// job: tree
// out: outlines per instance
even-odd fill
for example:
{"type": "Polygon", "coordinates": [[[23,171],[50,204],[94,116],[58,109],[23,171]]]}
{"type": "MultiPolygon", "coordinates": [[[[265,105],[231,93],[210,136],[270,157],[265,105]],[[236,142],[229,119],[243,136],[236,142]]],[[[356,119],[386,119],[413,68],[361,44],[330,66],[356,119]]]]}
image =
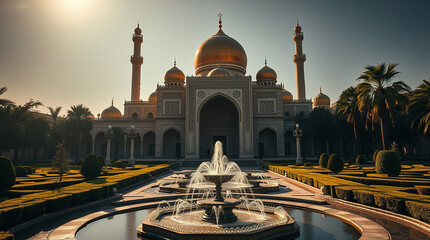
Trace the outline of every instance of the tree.
{"type": "Polygon", "coordinates": [[[93,126],[92,122],[90,121],[89,116],[90,112],[89,109],[80,104],[81,105],[75,105],[71,107],[71,110],[68,110],[67,119],[67,128],[70,133],[75,136],[76,140],[76,149],[75,162],[77,163],[79,159],[80,149],[80,140],[82,135],[87,134],[92,130],[93,126]]]}
{"type": "Polygon", "coordinates": [[[400,72],[394,70],[398,64],[390,64],[387,66],[384,62],[375,66],[370,65],[365,67],[366,71],[356,80],[364,80],[357,85],[357,91],[359,92],[358,99],[359,108],[362,113],[367,115],[373,122],[379,122],[381,134],[383,149],[386,149],[385,144],[385,129],[384,125],[390,118],[393,124],[394,122],[394,105],[405,105],[408,100],[405,94],[411,89],[402,81],[398,81],[390,84],[393,78],[399,75],[400,72]]]}
{"type": "Polygon", "coordinates": [[[349,87],[341,93],[341,94],[338,101],[337,100],[337,104],[336,113],[345,118],[348,123],[352,123],[353,124],[354,134],[354,138],[356,142],[357,140],[357,126],[356,126],[358,121],[361,117],[361,113],[359,108],[358,99],[358,92],[356,91],[357,87],[349,87]]]}
{"type": "Polygon", "coordinates": [[[123,140],[125,135],[127,134],[125,130],[127,130],[126,129],[119,126],[114,126],[112,127],[113,139],[115,143],[115,156],[117,159],[118,155],[118,150],[119,142],[123,140]]]}
{"type": "Polygon", "coordinates": [[[57,146],[57,150],[54,157],[52,164],[54,168],[58,169],[59,173],[58,172],[60,179],[59,181],[61,184],[62,180],[62,176],[69,171],[70,167],[69,164],[70,160],[70,156],[68,152],[65,149],[62,143],[58,143],[57,146]]]}
{"type": "MultiPolygon", "coordinates": [[[[0,107],[5,107],[9,105],[14,105],[14,102],[11,101],[7,99],[1,98],[0,99],[0,107]]],[[[2,87],[1,89],[0,87],[0,95],[1,95],[7,91],[7,88],[6,87],[2,87]]]]}
{"type": "Polygon", "coordinates": [[[416,129],[424,135],[430,133],[430,81],[424,80],[415,90],[411,92],[408,108],[408,113],[412,118],[412,123],[411,127],[416,129]]]}
{"type": "Polygon", "coordinates": [[[54,149],[56,146],[60,141],[60,137],[58,133],[57,126],[57,121],[58,115],[61,110],[62,107],[52,108],[53,107],[48,107],[49,111],[50,110],[52,121],[53,121],[52,126],[50,137],[50,151],[49,155],[50,157],[53,155],[54,149]]]}

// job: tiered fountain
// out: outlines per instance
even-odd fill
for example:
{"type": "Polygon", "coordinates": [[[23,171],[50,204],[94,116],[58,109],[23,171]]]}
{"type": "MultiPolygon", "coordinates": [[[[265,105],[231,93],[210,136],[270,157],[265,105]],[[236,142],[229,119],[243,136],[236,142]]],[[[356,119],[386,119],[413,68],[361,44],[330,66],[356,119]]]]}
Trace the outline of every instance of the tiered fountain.
{"type": "Polygon", "coordinates": [[[203,162],[192,175],[188,188],[187,198],[177,200],[173,207],[167,201],[162,204],[147,217],[138,228],[138,236],[145,238],[170,239],[218,239],[222,238],[229,239],[293,239],[299,232],[298,226],[282,207],[273,207],[265,206],[262,201],[249,199],[246,189],[252,186],[247,179],[246,174],[242,172],[236,163],[229,161],[222,151],[222,145],[219,141],[215,144],[213,157],[211,162],[203,162]],[[214,199],[205,198],[201,199],[194,199],[194,195],[201,196],[203,191],[209,194],[208,189],[212,189],[216,190],[214,199]],[[233,198],[231,194],[227,194],[231,189],[243,193],[239,199],[233,198]],[[226,197],[222,196],[225,192],[226,197]],[[225,189],[230,189],[224,192],[225,189]]]}

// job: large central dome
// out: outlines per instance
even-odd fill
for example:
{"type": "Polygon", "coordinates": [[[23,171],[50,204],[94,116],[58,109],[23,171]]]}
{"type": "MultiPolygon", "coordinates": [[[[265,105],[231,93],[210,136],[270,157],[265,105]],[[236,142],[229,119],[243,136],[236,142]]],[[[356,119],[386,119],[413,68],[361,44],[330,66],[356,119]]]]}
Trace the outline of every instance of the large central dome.
{"type": "Polygon", "coordinates": [[[233,75],[243,76],[246,72],[247,61],[247,57],[245,51],[241,45],[234,39],[226,35],[220,27],[217,33],[209,38],[200,45],[196,52],[194,62],[195,72],[197,76],[204,76],[208,74],[208,72],[217,67],[221,67],[227,69],[231,71],[233,75]]]}

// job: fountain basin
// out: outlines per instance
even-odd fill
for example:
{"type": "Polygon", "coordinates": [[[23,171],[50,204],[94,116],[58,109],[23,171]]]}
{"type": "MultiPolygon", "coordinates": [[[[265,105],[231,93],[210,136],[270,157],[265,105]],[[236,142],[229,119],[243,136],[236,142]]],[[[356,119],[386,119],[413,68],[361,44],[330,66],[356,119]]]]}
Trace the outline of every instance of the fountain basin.
{"type": "Polygon", "coordinates": [[[299,227],[286,211],[280,212],[276,208],[265,206],[264,210],[265,214],[263,218],[260,211],[256,209],[234,209],[238,219],[235,223],[226,223],[218,225],[210,222],[202,222],[200,217],[204,212],[204,210],[183,211],[177,216],[173,214],[173,208],[167,207],[153,211],[142,223],[137,230],[138,236],[153,239],[178,239],[176,240],[188,239],[192,240],[196,239],[245,239],[249,240],[270,239],[292,239],[299,234],[299,227]]]}
{"type": "Polygon", "coordinates": [[[237,216],[233,213],[233,208],[234,208],[241,203],[241,200],[237,199],[229,198],[221,202],[210,199],[201,200],[197,202],[198,206],[205,209],[205,213],[201,216],[201,220],[206,222],[219,223],[229,223],[234,222],[238,220],[237,216]],[[213,206],[217,209],[222,208],[222,210],[219,216],[217,221],[217,219],[213,210],[213,206]]]}

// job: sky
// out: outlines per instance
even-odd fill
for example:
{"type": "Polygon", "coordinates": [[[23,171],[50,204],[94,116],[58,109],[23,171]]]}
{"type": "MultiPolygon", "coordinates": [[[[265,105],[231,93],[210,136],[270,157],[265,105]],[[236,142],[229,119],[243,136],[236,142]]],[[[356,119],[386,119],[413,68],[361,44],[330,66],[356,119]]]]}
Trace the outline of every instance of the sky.
{"type": "Polygon", "coordinates": [[[333,1],[307,0],[296,1],[276,0],[211,0],[129,0],[125,1],[109,0],[0,0],[0,87],[7,87],[8,91],[1,96],[22,105],[30,99],[39,100],[45,105],[37,110],[46,113],[50,111],[46,107],[62,107],[61,115],[65,115],[72,105],[84,104],[95,116],[109,106],[113,97],[115,106],[123,112],[124,100],[130,100],[132,67],[130,60],[133,50],[132,34],[138,22],[143,32],[141,90],[141,99],[146,100],[159,84],[163,84],[165,72],[173,66],[173,58],[177,58],[177,65],[187,76],[194,74],[194,55],[201,43],[218,31],[218,13],[223,13],[223,31],[242,45],[246,52],[248,60],[247,73],[255,79],[256,74],[264,65],[264,58],[267,57],[268,65],[277,72],[278,80],[296,99],[295,66],[292,60],[294,53],[293,30],[298,20],[304,33],[303,50],[306,55],[305,70],[306,98],[313,98],[320,89],[331,98],[332,103],[337,100],[343,90],[357,84],[357,78],[363,72],[366,65],[375,65],[382,62],[399,64],[397,70],[401,72],[397,80],[403,80],[413,89],[425,79],[430,79],[430,26],[430,1],[366,0],[333,1]]]}

